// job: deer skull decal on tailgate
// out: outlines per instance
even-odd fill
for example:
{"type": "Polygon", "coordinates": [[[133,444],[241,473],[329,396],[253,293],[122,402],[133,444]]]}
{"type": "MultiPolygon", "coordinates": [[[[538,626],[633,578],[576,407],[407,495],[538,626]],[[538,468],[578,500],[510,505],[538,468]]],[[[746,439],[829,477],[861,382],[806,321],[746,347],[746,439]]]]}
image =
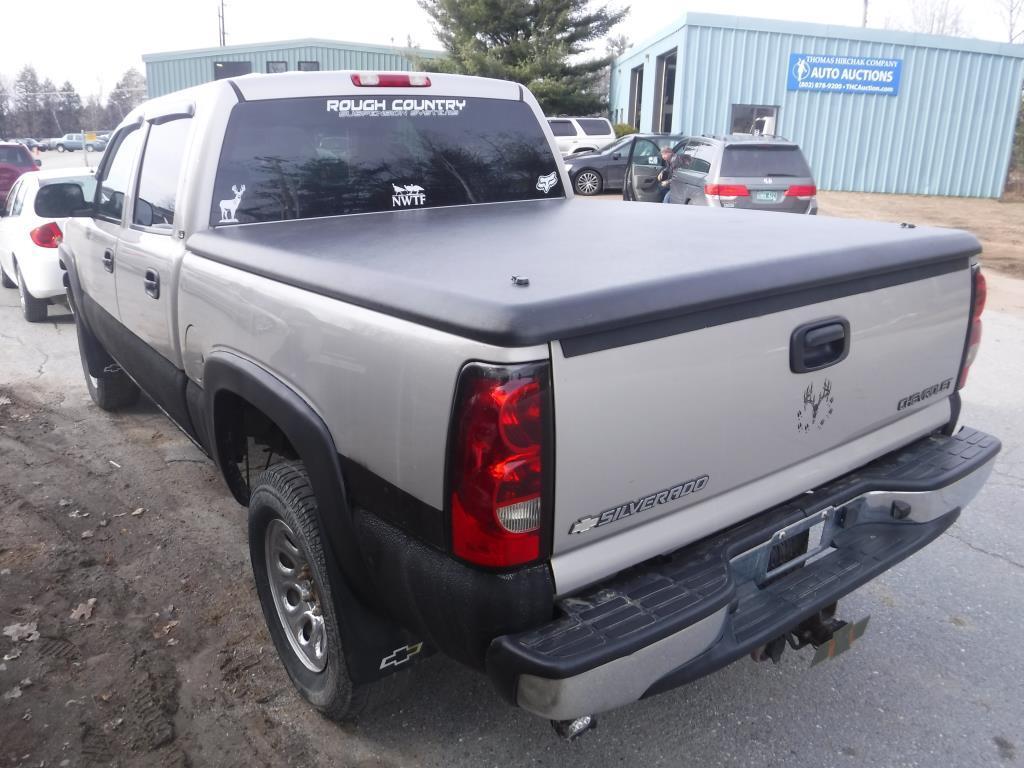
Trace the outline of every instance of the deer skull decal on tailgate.
{"type": "Polygon", "coordinates": [[[820,430],[833,412],[835,399],[832,393],[830,380],[826,379],[821,387],[820,391],[816,391],[813,382],[807,386],[803,394],[803,405],[797,412],[797,430],[801,433],[807,433],[814,425],[820,430]]]}

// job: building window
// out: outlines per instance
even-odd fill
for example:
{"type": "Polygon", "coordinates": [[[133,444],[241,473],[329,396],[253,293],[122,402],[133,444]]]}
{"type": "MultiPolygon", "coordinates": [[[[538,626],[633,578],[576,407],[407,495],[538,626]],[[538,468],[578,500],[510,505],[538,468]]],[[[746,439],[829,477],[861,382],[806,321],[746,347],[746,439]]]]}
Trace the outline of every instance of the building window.
{"type": "Polygon", "coordinates": [[[642,99],[644,67],[642,65],[631,70],[630,79],[629,114],[629,122],[636,130],[640,131],[640,123],[642,104],[642,99]]]}
{"type": "Polygon", "coordinates": [[[297,67],[298,71],[310,72],[311,71],[320,71],[320,63],[316,61],[299,61],[297,67]]]}
{"type": "Polygon", "coordinates": [[[655,103],[655,112],[652,122],[652,128],[655,132],[670,133],[672,129],[672,125],[675,89],[677,53],[674,48],[671,52],[658,56],[656,62],[655,103]]]}
{"type": "Polygon", "coordinates": [[[778,107],[765,105],[733,104],[731,108],[729,128],[729,133],[735,133],[759,135],[775,135],[778,116],[778,107]]]}
{"type": "Polygon", "coordinates": [[[214,79],[216,80],[248,74],[252,72],[252,66],[251,62],[245,61],[237,62],[214,62],[214,79]]]}
{"type": "Polygon", "coordinates": [[[266,72],[271,74],[284,73],[288,71],[287,61],[268,61],[266,65],[266,72]]]}

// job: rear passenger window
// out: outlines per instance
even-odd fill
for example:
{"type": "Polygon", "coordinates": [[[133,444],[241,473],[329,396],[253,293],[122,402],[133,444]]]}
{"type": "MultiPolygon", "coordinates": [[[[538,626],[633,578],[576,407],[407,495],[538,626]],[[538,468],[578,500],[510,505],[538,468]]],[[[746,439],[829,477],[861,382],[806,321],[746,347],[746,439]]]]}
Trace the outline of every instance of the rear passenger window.
{"type": "Polygon", "coordinates": [[[177,187],[192,120],[185,118],[151,126],[145,148],[133,212],[133,224],[145,227],[153,227],[169,231],[173,226],[177,187]]]}
{"type": "Polygon", "coordinates": [[[551,128],[552,132],[555,136],[576,136],[577,134],[576,129],[570,121],[566,120],[549,120],[549,124],[551,128]]]}
{"type": "Polygon", "coordinates": [[[97,215],[117,222],[121,222],[124,206],[124,201],[131,177],[131,171],[140,148],[142,132],[137,128],[133,128],[119,139],[113,155],[105,170],[97,188],[97,197],[95,202],[97,215]]]}
{"type": "Polygon", "coordinates": [[[594,136],[595,135],[609,135],[613,133],[612,129],[607,120],[598,118],[593,118],[589,119],[578,119],[577,123],[583,130],[586,135],[594,136]]]}

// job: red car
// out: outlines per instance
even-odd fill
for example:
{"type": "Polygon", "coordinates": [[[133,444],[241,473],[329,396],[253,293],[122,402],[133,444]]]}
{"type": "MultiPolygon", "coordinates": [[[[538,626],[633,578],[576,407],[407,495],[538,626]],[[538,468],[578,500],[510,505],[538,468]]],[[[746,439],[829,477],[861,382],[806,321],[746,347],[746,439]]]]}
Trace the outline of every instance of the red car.
{"type": "Polygon", "coordinates": [[[0,205],[5,200],[8,193],[19,176],[28,171],[36,171],[42,162],[33,158],[29,150],[24,145],[13,143],[0,143],[0,205]]]}

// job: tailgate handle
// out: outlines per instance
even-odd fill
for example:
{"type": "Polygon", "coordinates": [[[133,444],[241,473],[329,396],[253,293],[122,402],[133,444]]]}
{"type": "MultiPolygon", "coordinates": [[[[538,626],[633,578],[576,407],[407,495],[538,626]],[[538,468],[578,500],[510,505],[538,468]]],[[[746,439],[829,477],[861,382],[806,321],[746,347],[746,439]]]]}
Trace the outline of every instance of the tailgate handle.
{"type": "Polygon", "coordinates": [[[790,355],[791,372],[800,373],[816,371],[836,364],[844,359],[849,354],[850,340],[850,328],[848,320],[841,317],[831,317],[805,324],[798,327],[791,336],[790,355]]]}

